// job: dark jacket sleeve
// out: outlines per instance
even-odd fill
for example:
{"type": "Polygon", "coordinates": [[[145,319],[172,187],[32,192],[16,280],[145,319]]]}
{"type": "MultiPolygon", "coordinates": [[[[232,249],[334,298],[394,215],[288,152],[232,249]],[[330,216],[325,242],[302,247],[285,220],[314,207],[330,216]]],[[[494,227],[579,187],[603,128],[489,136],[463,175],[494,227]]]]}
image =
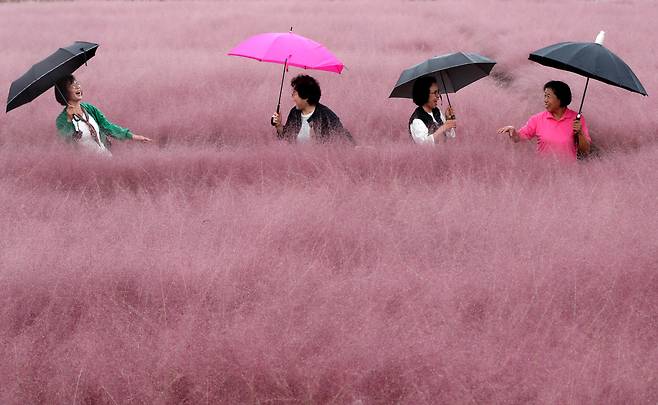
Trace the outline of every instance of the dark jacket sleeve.
{"type": "Polygon", "coordinates": [[[332,140],[337,137],[344,139],[354,145],[355,142],[350,132],[345,128],[337,115],[331,110],[327,108],[324,115],[325,115],[323,124],[327,127],[322,129],[328,132],[327,133],[328,140],[332,140]]]}

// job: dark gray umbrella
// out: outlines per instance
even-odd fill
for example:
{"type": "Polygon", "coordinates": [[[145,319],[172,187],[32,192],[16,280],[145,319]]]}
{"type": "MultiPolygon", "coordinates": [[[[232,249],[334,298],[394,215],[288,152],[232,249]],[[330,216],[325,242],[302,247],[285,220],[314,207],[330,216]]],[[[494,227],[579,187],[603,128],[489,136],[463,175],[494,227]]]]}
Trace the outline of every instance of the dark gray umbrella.
{"type": "Polygon", "coordinates": [[[604,35],[603,30],[597,37],[596,42],[563,42],[540,49],[530,54],[529,59],[543,65],[575,73],[587,77],[586,85],[582,97],[578,115],[580,117],[585,96],[590,78],[646,96],[647,92],[629,66],[620,58],[602,45],[604,35]]]}
{"type": "Polygon", "coordinates": [[[18,79],[14,81],[11,85],[7,102],[6,112],[18,107],[31,101],[55,85],[56,82],[69,74],[71,74],[95,55],[98,45],[93,43],[85,42],[76,42],[64,48],[60,48],[48,57],[32,66],[29,70],[18,79]]]}
{"type": "Polygon", "coordinates": [[[389,98],[412,98],[412,90],[414,82],[419,78],[425,76],[432,76],[436,78],[438,83],[441,83],[440,91],[448,96],[448,103],[451,104],[447,93],[454,93],[460,89],[484,77],[488,76],[496,62],[484,56],[474,53],[468,53],[458,52],[434,57],[407,69],[402,72],[389,98]]]}

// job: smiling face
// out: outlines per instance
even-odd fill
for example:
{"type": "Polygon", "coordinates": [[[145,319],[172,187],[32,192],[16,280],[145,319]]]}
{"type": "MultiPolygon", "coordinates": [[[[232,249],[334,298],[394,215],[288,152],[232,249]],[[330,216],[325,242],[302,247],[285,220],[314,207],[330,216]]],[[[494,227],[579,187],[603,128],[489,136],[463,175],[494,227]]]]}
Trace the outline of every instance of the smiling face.
{"type": "Polygon", "coordinates": [[[431,110],[432,109],[437,108],[439,100],[440,100],[440,94],[438,85],[434,82],[430,87],[429,91],[429,95],[427,103],[424,106],[431,110]]]}
{"type": "Polygon", "coordinates": [[[74,80],[67,88],[67,100],[70,102],[80,102],[82,99],[83,93],[81,85],[77,80],[74,80]]]}
{"type": "Polygon", "coordinates": [[[544,101],[545,107],[548,112],[553,113],[558,111],[562,108],[560,101],[557,97],[554,92],[551,88],[546,88],[544,91],[544,101]]]}

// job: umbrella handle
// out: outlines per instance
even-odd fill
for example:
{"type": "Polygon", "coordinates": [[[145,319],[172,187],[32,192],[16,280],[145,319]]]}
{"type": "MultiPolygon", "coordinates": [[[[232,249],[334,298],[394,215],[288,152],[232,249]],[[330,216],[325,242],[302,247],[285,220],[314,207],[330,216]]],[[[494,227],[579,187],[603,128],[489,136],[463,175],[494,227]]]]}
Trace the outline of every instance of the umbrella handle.
{"type": "MultiPolygon", "coordinates": [[[[278,115],[280,112],[280,99],[279,97],[279,101],[277,105],[276,112],[278,115]]],[[[274,116],[273,118],[272,116],[270,122],[272,126],[276,126],[276,124],[274,120],[274,116]]]]}
{"type": "Polygon", "coordinates": [[[447,116],[446,117],[447,120],[454,120],[456,119],[456,115],[453,110],[452,112],[452,107],[449,102],[449,107],[451,114],[447,116]]]}

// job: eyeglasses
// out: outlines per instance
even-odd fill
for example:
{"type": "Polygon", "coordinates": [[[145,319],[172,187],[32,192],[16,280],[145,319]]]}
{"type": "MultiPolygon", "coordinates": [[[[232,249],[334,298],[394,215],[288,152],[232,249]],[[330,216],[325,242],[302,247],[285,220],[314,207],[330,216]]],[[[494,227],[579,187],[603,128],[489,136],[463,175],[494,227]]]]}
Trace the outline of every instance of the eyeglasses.
{"type": "Polygon", "coordinates": [[[71,83],[71,87],[81,87],[81,83],[80,82],[76,80],[77,81],[75,81],[71,83]]]}
{"type": "Polygon", "coordinates": [[[432,94],[437,96],[441,96],[441,94],[439,90],[434,90],[436,91],[430,91],[430,95],[432,94]]]}

